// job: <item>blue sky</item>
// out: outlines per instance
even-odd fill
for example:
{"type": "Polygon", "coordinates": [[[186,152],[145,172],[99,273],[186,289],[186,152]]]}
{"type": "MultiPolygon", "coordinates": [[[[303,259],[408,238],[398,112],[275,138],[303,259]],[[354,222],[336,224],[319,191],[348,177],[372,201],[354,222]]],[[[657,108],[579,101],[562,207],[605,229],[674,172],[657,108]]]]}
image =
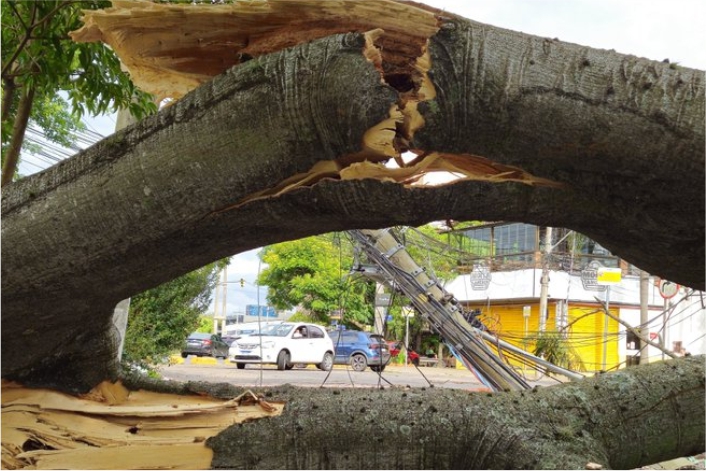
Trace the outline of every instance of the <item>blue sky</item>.
{"type": "MultiPolygon", "coordinates": [[[[619,52],[661,61],[666,58],[683,66],[706,70],[706,31],[704,27],[706,16],[706,2],[699,0],[449,0],[416,0],[440,8],[445,9],[477,21],[509,29],[602,49],[614,49],[619,52]]],[[[259,267],[257,249],[233,256],[228,271],[228,281],[245,279],[245,286],[241,288],[239,283],[228,284],[226,313],[244,312],[246,304],[256,304],[259,296],[261,304],[265,304],[266,287],[258,288],[255,283],[259,267]]],[[[89,128],[106,136],[114,131],[115,115],[87,119],[89,128]]],[[[37,171],[36,167],[24,164],[20,169],[25,175],[37,171]]]]}

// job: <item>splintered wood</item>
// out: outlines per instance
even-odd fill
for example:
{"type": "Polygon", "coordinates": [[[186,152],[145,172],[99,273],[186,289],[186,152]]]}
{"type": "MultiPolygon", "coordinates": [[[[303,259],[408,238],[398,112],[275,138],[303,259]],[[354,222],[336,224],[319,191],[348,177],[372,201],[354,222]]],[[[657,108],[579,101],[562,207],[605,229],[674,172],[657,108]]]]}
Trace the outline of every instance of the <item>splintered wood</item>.
{"type": "Polygon", "coordinates": [[[232,424],[279,415],[285,406],[281,403],[267,403],[249,392],[229,401],[205,396],[189,396],[141,391],[129,391],[120,383],[103,382],[88,394],[78,397],[44,389],[29,389],[3,380],[2,387],[2,469],[210,469],[212,450],[205,445],[206,439],[215,435],[232,424]]]}
{"type": "Polygon", "coordinates": [[[332,2],[316,0],[254,0],[225,5],[203,6],[162,4],[145,1],[113,1],[113,8],[85,12],[84,26],[70,35],[77,42],[104,41],[115,51],[137,85],[161,98],[179,98],[212,77],[245,60],[337,33],[357,32],[365,35],[366,42],[361,54],[379,71],[382,81],[398,91],[399,100],[389,108],[389,117],[364,132],[358,152],[315,163],[309,170],[271,184],[213,213],[217,214],[233,210],[257,200],[277,197],[300,188],[311,187],[323,180],[351,180],[374,179],[406,185],[431,185],[425,175],[438,172],[447,177],[445,184],[461,180],[483,181],[496,183],[513,182],[538,186],[561,187],[559,183],[536,176],[519,168],[492,162],[486,158],[469,154],[452,154],[433,149],[418,149],[413,144],[414,133],[425,126],[425,119],[418,109],[419,104],[436,99],[436,88],[428,73],[433,65],[428,48],[429,39],[438,32],[444,12],[418,3],[392,0],[363,1],[347,0],[332,2]],[[403,155],[408,152],[417,156],[410,163],[405,162],[403,155]],[[398,168],[390,168],[386,163],[394,161],[398,168]]]}
{"type": "Polygon", "coordinates": [[[135,85],[161,98],[178,98],[213,77],[244,60],[338,33],[363,32],[378,28],[385,29],[385,36],[380,39],[386,61],[392,68],[403,67],[409,54],[415,56],[419,54],[418,48],[437,30],[436,10],[423,5],[387,0],[366,1],[352,0],[327,1],[313,0],[255,0],[216,5],[165,4],[147,1],[113,1],[111,8],[84,11],[84,27],[70,34],[73,40],[79,42],[103,41],[118,54],[135,85]]]}

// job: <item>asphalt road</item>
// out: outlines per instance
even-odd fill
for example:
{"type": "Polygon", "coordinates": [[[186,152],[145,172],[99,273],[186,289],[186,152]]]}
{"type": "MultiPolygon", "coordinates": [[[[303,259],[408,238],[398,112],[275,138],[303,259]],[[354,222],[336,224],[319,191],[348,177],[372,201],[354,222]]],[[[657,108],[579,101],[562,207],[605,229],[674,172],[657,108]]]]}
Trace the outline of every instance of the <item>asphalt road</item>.
{"type": "MultiPolygon", "coordinates": [[[[310,387],[329,387],[366,388],[382,386],[387,387],[426,387],[430,386],[475,391],[483,391],[487,390],[473,374],[466,370],[450,368],[423,367],[418,369],[413,366],[406,366],[389,365],[381,375],[368,369],[362,372],[357,372],[343,365],[336,365],[330,374],[310,366],[306,368],[296,368],[286,371],[279,371],[273,366],[248,365],[244,370],[237,369],[235,365],[227,361],[219,360],[213,365],[191,364],[187,359],[187,363],[161,367],[160,372],[165,379],[180,381],[203,381],[216,383],[223,382],[242,387],[272,386],[286,384],[310,387]]],[[[530,382],[542,386],[556,384],[556,381],[544,379],[537,382],[530,382]]]]}

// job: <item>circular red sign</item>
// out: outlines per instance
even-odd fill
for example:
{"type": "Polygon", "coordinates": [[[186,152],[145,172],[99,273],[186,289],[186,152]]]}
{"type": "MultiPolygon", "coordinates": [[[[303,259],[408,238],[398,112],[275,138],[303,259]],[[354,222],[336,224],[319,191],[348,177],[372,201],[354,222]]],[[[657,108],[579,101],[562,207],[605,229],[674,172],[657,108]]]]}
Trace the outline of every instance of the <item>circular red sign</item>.
{"type": "Polygon", "coordinates": [[[661,296],[665,299],[669,299],[675,296],[679,292],[680,285],[667,280],[660,280],[659,285],[659,292],[661,296]]]}

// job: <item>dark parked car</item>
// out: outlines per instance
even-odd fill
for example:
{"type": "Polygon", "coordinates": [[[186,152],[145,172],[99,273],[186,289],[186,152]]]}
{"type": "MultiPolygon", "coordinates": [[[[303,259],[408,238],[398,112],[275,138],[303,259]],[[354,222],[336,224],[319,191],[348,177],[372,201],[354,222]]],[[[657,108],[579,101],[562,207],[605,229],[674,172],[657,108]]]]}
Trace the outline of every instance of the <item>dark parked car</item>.
{"type": "Polygon", "coordinates": [[[388,345],[382,336],[375,334],[366,332],[350,330],[335,330],[328,333],[334,343],[335,355],[334,364],[350,364],[355,371],[364,371],[368,366],[374,371],[383,371],[389,362],[391,357],[388,345]]]}
{"type": "Polygon", "coordinates": [[[221,336],[216,334],[202,333],[196,332],[189,335],[182,350],[181,355],[185,359],[188,355],[205,356],[212,356],[216,358],[227,358],[229,348],[229,344],[222,340],[221,336]]]}

